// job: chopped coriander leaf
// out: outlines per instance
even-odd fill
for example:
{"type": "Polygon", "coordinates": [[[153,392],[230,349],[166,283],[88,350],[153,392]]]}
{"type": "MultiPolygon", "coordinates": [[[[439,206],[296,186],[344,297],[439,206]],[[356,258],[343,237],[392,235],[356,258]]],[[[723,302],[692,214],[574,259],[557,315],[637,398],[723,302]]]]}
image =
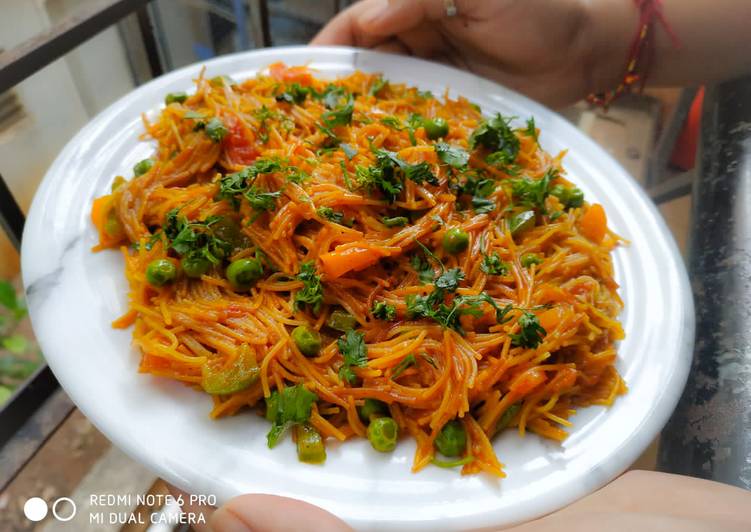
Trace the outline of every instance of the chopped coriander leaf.
{"type": "Polygon", "coordinates": [[[381,218],[381,222],[388,227],[401,227],[406,226],[409,221],[407,217],[401,216],[397,216],[393,217],[385,217],[381,218]]]}
{"type": "Polygon", "coordinates": [[[542,341],[547,332],[541,325],[537,316],[529,311],[524,311],[518,320],[520,331],[519,333],[510,335],[512,339],[512,345],[530,348],[536,348],[542,341]]]}
{"type": "Polygon", "coordinates": [[[460,147],[452,146],[444,142],[440,142],[433,145],[439,159],[444,163],[455,168],[464,168],[467,164],[469,160],[469,153],[460,147]]]}
{"type": "Polygon", "coordinates": [[[583,206],[584,194],[578,187],[567,188],[562,185],[556,185],[551,188],[549,194],[559,199],[565,208],[575,208],[583,206]]]}
{"type": "Polygon", "coordinates": [[[324,206],[320,206],[316,211],[317,215],[327,219],[337,224],[344,225],[344,214],[341,212],[335,211],[330,207],[324,206]]]}
{"type": "Polygon", "coordinates": [[[386,321],[392,321],[396,319],[396,309],[394,306],[387,303],[383,301],[378,301],[373,304],[372,313],[375,318],[386,321]]]}
{"type": "Polygon", "coordinates": [[[276,95],[275,97],[277,101],[283,101],[292,104],[302,104],[310,93],[310,89],[302,86],[298,83],[292,83],[282,92],[276,95]]]}
{"type": "Polygon", "coordinates": [[[414,354],[410,354],[405,357],[395,366],[390,378],[393,380],[397,379],[406,369],[416,364],[416,359],[414,354]]]}
{"type": "Polygon", "coordinates": [[[259,214],[263,212],[276,210],[276,199],[280,197],[281,191],[265,192],[252,185],[245,191],[243,195],[253,209],[255,211],[259,214]]]}
{"type": "Polygon", "coordinates": [[[281,436],[293,425],[302,424],[308,421],[311,415],[312,405],[318,398],[316,394],[308,390],[301,384],[284,388],[281,392],[274,390],[266,400],[266,418],[273,423],[267,437],[268,448],[273,448],[278,442],[281,436]]]}
{"type": "Polygon", "coordinates": [[[514,179],[511,181],[513,198],[521,205],[532,207],[545,213],[545,199],[549,193],[550,182],[555,176],[555,172],[550,170],[540,179],[533,179],[528,177],[524,177],[519,179],[514,179]]]}
{"type": "Polygon", "coordinates": [[[401,122],[397,117],[391,116],[387,116],[380,119],[381,123],[399,131],[405,128],[404,127],[401,122]]]}
{"type": "Polygon", "coordinates": [[[418,278],[422,285],[432,282],[434,278],[434,271],[427,260],[419,254],[414,254],[409,261],[411,265],[418,274],[418,278]]]}
{"type": "Polygon", "coordinates": [[[504,276],[508,274],[509,270],[509,265],[503,261],[501,259],[497,252],[493,252],[491,255],[483,254],[483,258],[480,267],[481,271],[489,275],[493,275],[504,276]]]}
{"type": "Polygon", "coordinates": [[[167,213],[161,233],[168,237],[170,247],[182,257],[192,261],[207,261],[211,264],[217,265],[232,252],[232,244],[217,236],[214,230],[216,224],[223,219],[216,216],[208,218],[202,222],[189,222],[186,217],[179,214],[179,209],[175,208],[167,213]]]}
{"type": "Polygon", "coordinates": [[[418,98],[423,99],[433,99],[434,97],[431,91],[427,90],[421,91],[422,90],[417,90],[416,94],[418,98]]]}
{"type": "Polygon", "coordinates": [[[534,117],[530,117],[526,123],[526,127],[524,131],[526,135],[534,139],[535,143],[539,144],[538,134],[535,122],[534,117]]]}
{"type": "Polygon", "coordinates": [[[343,364],[339,371],[340,378],[350,384],[355,382],[356,376],[351,368],[352,366],[363,367],[367,364],[367,347],[365,344],[363,334],[354,330],[348,330],[342,337],[337,340],[337,346],[343,357],[343,364]]]}
{"type": "Polygon", "coordinates": [[[182,103],[187,100],[188,96],[186,92],[174,92],[168,93],[165,97],[165,104],[168,105],[172,103],[182,103]]]}
{"type": "Polygon", "coordinates": [[[559,217],[563,215],[563,212],[561,211],[556,211],[552,213],[549,216],[550,221],[554,221],[558,219],[559,217]]]}
{"type": "Polygon", "coordinates": [[[496,114],[496,116],[488,120],[483,121],[473,133],[470,138],[470,147],[474,149],[481,145],[491,151],[488,161],[492,164],[500,164],[507,165],[514,162],[518,153],[520,145],[519,140],[510,126],[511,118],[505,118],[500,114],[496,114]]]}
{"type": "Polygon", "coordinates": [[[355,147],[349,144],[345,143],[340,143],[340,147],[343,151],[348,160],[351,160],[354,156],[358,154],[358,149],[355,147]]]}
{"type": "Polygon", "coordinates": [[[311,177],[309,174],[295,167],[290,166],[288,169],[289,172],[286,179],[289,182],[295,183],[299,185],[303,183],[311,177]]]}
{"type": "Polygon", "coordinates": [[[382,77],[378,77],[371,86],[369,90],[369,95],[377,97],[378,93],[388,85],[389,81],[382,77]]]}
{"type": "MultiPolygon", "coordinates": [[[[263,174],[281,171],[284,169],[282,162],[276,159],[259,158],[251,165],[238,172],[228,174],[221,178],[219,196],[224,199],[237,202],[235,196],[246,193],[249,189],[251,184],[259,174],[263,174]]],[[[295,167],[288,167],[292,169],[295,167]]]]}
{"type": "Polygon", "coordinates": [[[295,310],[298,310],[304,306],[311,308],[315,315],[319,314],[323,301],[323,288],[319,277],[316,272],[315,266],[312,260],[301,264],[300,271],[295,278],[303,282],[304,287],[296,292],[293,301],[295,310]]]}
{"type": "Polygon", "coordinates": [[[357,165],[355,171],[355,178],[360,186],[369,190],[379,190],[391,204],[396,199],[403,189],[403,183],[398,178],[392,168],[385,168],[379,165],[375,165],[368,167],[357,165]]]}
{"type": "Polygon", "coordinates": [[[543,263],[543,259],[536,254],[532,253],[527,253],[522,256],[520,260],[522,267],[529,268],[532,264],[538,265],[543,263]]]}
{"type": "Polygon", "coordinates": [[[205,129],[206,134],[213,142],[217,143],[221,142],[228,132],[228,130],[220,119],[216,117],[214,117],[206,124],[205,129]]]}
{"type": "Polygon", "coordinates": [[[450,293],[455,292],[458,287],[460,282],[466,277],[461,269],[462,268],[453,268],[443,272],[435,281],[436,288],[446,291],[450,293]]]}
{"type": "Polygon", "coordinates": [[[478,214],[485,214],[491,212],[495,209],[496,205],[495,201],[485,198],[474,196],[471,200],[471,204],[474,211],[478,214]]]}
{"type": "Polygon", "coordinates": [[[402,168],[406,178],[413,181],[418,184],[426,182],[430,184],[437,185],[438,181],[436,177],[431,171],[430,166],[426,161],[414,164],[405,164],[402,168]]]}
{"type": "Polygon", "coordinates": [[[334,110],[328,111],[322,114],[321,117],[324,125],[328,128],[341,125],[347,125],[351,123],[352,115],[354,110],[354,106],[351,102],[334,110]]]}
{"type": "Polygon", "coordinates": [[[519,213],[510,219],[508,224],[510,232],[514,235],[519,234],[534,227],[536,222],[536,216],[534,211],[528,210],[530,211],[524,211],[519,213]]]}
{"type": "Polygon", "coordinates": [[[352,103],[352,98],[345,88],[336,86],[330,83],[324,90],[322,97],[325,107],[330,110],[345,106],[352,103]]]}

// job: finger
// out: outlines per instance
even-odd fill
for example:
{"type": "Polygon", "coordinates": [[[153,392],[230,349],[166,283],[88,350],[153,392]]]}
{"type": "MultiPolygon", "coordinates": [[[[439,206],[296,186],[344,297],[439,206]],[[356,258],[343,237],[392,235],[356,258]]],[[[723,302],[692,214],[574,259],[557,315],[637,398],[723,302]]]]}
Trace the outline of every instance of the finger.
{"type": "Polygon", "coordinates": [[[350,46],[371,47],[382,42],[384,38],[380,36],[374,36],[367,32],[360,22],[368,19],[373,15],[369,15],[370,11],[380,12],[387,3],[387,0],[363,0],[352,5],[338,14],[310,41],[310,45],[345,45],[350,46]]]}
{"type": "MultiPolygon", "coordinates": [[[[391,0],[375,4],[360,16],[359,23],[366,32],[374,36],[392,35],[408,31],[424,22],[429,21],[433,22],[454,17],[449,17],[446,1],[442,0],[391,0]]],[[[452,3],[456,8],[455,17],[463,16],[467,11],[466,1],[456,0],[452,3]]]]}
{"type": "Polygon", "coordinates": [[[301,530],[324,530],[334,532],[352,532],[351,528],[338,518],[322,509],[307,503],[290,498],[270,495],[253,494],[240,496],[232,499],[213,514],[209,522],[210,529],[214,532],[295,532],[301,530]]]}
{"type": "Polygon", "coordinates": [[[391,53],[403,55],[411,55],[409,48],[404,45],[404,44],[397,40],[390,40],[385,42],[374,47],[373,50],[386,53],[391,53]]]}
{"type": "MultiPolygon", "coordinates": [[[[191,514],[194,516],[202,515],[205,521],[209,520],[216,508],[201,504],[193,503],[189,494],[168,483],[165,483],[168,490],[174,498],[182,501],[181,507],[182,513],[191,514]]],[[[210,529],[205,524],[195,523],[192,528],[197,532],[209,532],[210,529]]]]}

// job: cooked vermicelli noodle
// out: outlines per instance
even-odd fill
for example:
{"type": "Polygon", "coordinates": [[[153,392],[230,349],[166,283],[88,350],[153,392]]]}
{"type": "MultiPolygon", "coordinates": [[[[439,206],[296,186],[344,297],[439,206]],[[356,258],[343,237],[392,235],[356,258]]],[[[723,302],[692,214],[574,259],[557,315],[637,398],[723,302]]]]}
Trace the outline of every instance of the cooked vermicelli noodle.
{"type": "Polygon", "coordinates": [[[270,447],[292,427],[301,461],[322,462],[325,441],[367,437],[378,451],[392,450],[398,433],[415,439],[414,472],[430,464],[461,467],[462,473],[505,474],[490,442],[501,431],[511,427],[561,441],[577,407],[610,404],[627,389],[615,367],[617,341],[624,337],[617,316],[621,308],[610,253],[621,240],[608,229],[603,207],[585,202],[581,191],[565,178],[561,154],[553,157],[541,149],[534,121],[484,115],[466,98],[442,98],[359,71],[337,80],[318,79],[310,69],[275,64],[255,78],[238,83],[226,77],[198,78],[194,94],[173,93],[154,122],[144,117],[146,136],[158,144],[152,158],[135,165],[133,179],[116,178],[112,193],[96,200],[91,214],[101,239],[97,249],[120,248],[130,289],[130,308],[113,326],[133,328],[133,341],[142,353],[139,371],[184,382],[213,398],[211,416],[219,419],[251,406],[271,420],[270,447]]]}

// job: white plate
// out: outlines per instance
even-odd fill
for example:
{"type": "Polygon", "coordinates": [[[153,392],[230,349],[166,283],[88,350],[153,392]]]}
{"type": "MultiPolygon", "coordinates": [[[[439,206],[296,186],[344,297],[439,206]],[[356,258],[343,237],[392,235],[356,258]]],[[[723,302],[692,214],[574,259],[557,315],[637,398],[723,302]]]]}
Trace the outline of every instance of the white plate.
{"type": "Polygon", "coordinates": [[[130,344],[131,330],[114,331],[109,323],[127,308],[122,258],[118,252],[90,253],[97,239],[89,218],[92,199],[107,192],[115,174],[128,175],[134,163],[150,155],[153,145],[136,140],[142,131],[140,112],[157,113],[166,92],[190,89],[203,64],[186,67],[143,85],[105,110],[75,136],[51,166],[34,199],[24,234],[21,264],[33,326],[50,367],[75,403],[113,443],[172,483],[189,492],[215,494],[220,501],[246,492],[266,492],[299,498],[328,509],[357,528],[371,530],[446,530],[508,525],[545,515],[599,488],[627,468],[651,442],[671,414],[684,385],[690,363],[694,329],[692,298],[682,260],[662,218],[634,180],[603,150],[563,118],[531,100],[477,76],[426,61],[347,48],[292,47],[237,54],[206,62],[207,77],[226,73],[237,79],[247,78],[274,61],[309,65],[327,76],[344,75],[356,69],[383,73],[388,79],[409,83],[441,95],[447,85],[452,95],[463,95],[482,106],[485,114],[497,111],[525,119],[532,115],[541,129],[541,144],[551,152],[570,149],[564,163],[571,177],[584,191],[588,200],[605,205],[611,228],[632,242],[614,253],[616,275],[626,307],[621,317],[627,336],[620,346],[617,366],[631,390],[611,408],[591,407],[577,413],[570,437],[561,445],[508,431],[495,441],[495,448],[509,475],[502,482],[482,476],[461,477],[456,471],[429,467],[416,475],[410,472],[415,443],[405,438],[392,454],[375,453],[364,439],[329,445],[327,462],[322,466],[300,464],[289,438],[275,450],[266,449],[267,422],[251,412],[218,421],[209,421],[210,398],[177,383],[136,373],[139,355],[130,344]]]}

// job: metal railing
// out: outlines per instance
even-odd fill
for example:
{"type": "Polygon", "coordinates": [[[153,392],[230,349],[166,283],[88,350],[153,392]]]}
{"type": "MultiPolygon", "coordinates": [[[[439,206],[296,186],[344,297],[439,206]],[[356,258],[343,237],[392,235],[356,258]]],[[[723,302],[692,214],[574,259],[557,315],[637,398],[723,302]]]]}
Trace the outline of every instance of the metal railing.
{"type": "MultiPolygon", "coordinates": [[[[0,93],[7,91],[98,34],[131,15],[135,15],[151,77],[157,77],[164,72],[150,6],[151,0],[112,0],[107,4],[88,7],[55,25],[48,30],[0,54],[0,93]]],[[[73,405],[63,393],[56,393],[60,386],[46,363],[38,369],[0,408],[0,455],[0,491],[10,482],[72,411],[73,405]],[[17,433],[24,436],[12,441],[17,433]]],[[[6,232],[12,244],[19,252],[25,218],[23,212],[0,173],[0,228],[6,232]]],[[[254,0],[260,16],[261,44],[271,46],[269,11],[267,0],[254,0]]]]}

